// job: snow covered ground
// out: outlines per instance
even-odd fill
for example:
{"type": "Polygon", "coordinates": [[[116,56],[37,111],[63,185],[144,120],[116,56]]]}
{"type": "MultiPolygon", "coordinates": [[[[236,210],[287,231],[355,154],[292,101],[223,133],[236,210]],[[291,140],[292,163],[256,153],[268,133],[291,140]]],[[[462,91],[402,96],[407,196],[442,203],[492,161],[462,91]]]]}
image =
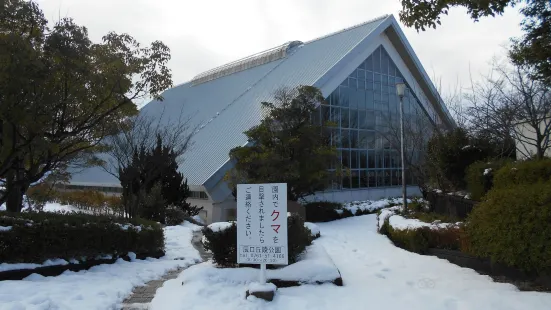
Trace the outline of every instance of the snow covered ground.
{"type": "Polygon", "coordinates": [[[344,283],[343,288],[331,284],[315,285],[278,289],[274,301],[268,302],[251,297],[247,301],[244,294],[249,285],[241,282],[212,277],[213,274],[204,271],[210,268],[209,262],[194,266],[179,276],[184,279],[183,287],[180,279],[167,282],[158,290],[151,309],[228,309],[374,309],[449,310],[473,309],[496,310],[525,310],[548,310],[551,303],[551,294],[534,292],[521,292],[512,285],[493,282],[490,277],[480,275],[471,269],[461,268],[446,261],[434,257],[418,255],[395,247],[386,237],[377,233],[377,215],[367,215],[324,223],[318,223],[323,236],[315,242],[323,246],[329,255],[340,270],[344,283]]]}
{"type": "Polygon", "coordinates": [[[179,226],[165,227],[166,256],[160,259],[135,260],[131,262],[120,260],[111,265],[100,265],[85,271],[75,272],[67,271],[58,277],[44,277],[34,274],[21,281],[0,281],[0,309],[4,310],[37,309],[71,309],[96,310],[115,309],[131,292],[133,287],[142,285],[149,281],[162,277],[167,271],[180,267],[186,267],[201,260],[198,252],[191,246],[192,233],[201,227],[188,223],[179,226]]]}

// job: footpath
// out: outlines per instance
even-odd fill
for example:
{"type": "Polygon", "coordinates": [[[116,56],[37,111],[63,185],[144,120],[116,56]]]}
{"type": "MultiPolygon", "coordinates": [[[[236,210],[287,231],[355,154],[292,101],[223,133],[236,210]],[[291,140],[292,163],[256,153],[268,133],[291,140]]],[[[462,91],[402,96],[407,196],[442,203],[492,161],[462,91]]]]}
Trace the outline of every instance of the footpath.
{"type": "MultiPolygon", "coordinates": [[[[157,289],[163,286],[164,282],[176,278],[185,268],[177,268],[166,273],[162,278],[148,282],[143,286],[135,287],[131,294],[131,295],[124,300],[121,310],[138,310],[149,309],[149,305],[154,297],[157,289]]],[[[201,230],[193,233],[192,244],[194,248],[198,251],[203,262],[210,259],[210,254],[205,251],[201,242],[202,236],[201,230]]]]}

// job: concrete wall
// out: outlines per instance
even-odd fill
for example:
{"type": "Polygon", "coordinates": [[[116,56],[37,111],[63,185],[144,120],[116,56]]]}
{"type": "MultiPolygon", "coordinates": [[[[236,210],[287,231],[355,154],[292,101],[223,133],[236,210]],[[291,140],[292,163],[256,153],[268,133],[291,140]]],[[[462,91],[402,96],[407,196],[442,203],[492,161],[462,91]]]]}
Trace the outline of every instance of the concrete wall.
{"type": "MultiPolygon", "coordinates": [[[[536,132],[535,128],[529,125],[525,124],[518,124],[517,128],[520,132],[521,140],[516,139],[516,155],[519,160],[527,158],[537,154],[537,150],[535,146],[535,142],[534,142],[529,139],[536,139],[536,132]]],[[[547,118],[549,119],[540,122],[540,132],[545,132],[546,123],[550,123],[551,119],[547,118]]],[[[548,148],[545,153],[545,156],[551,157],[551,148],[548,148]]],[[[550,140],[550,137],[546,138],[550,140]]]]}

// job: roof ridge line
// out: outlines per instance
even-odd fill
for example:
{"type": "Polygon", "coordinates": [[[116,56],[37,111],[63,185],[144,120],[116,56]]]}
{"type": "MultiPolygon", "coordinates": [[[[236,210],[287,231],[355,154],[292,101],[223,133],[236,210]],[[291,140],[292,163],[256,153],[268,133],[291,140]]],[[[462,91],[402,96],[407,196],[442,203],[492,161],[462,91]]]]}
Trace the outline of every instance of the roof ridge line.
{"type": "MultiPolygon", "coordinates": [[[[355,49],[375,31],[381,25],[378,25],[378,26],[370,31],[359,41],[352,47],[340,58],[325,72],[318,78],[314,84],[318,83],[319,80],[324,76],[334,67],[340,62],[342,61],[344,57],[349,54],[355,49]]],[[[387,15],[372,20],[372,21],[361,24],[354,26],[354,28],[356,28],[363,25],[388,18],[392,14],[385,14],[387,15]]],[[[330,34],[333,35],[340,33],[341,32],[330,34]]],[[[349,29],[353,29],[353,28],[349,28],[349,29]]]]}
{"type": "Polygon", "coordinates": [[[365,25],[387,18],[392,15],[390,14],[385,14],[380,16],[364,22],[352,26],[321,36],[311,40],[304,42],[304,44],[308,44],[316,41],[345,32],[365,25]]]}
{"type": "Polygon", "coordinates": [[[267,72],[244,91],[236,97],[229,103],[219,112],[213,117],[208,121],[199,127],[194,133],[195,134],[197,133],[205,127],[214,119],[218,117],[221,113],[225,111],[234,103],[239,99],[242,97],[255,86],[264,79],[277,68],[289,58],[287,56],[291,56],[295,53],[297,49],[293,49],[291,53],[290,54],[283,58],[281,58],[281,62],[279,63],[267,72]]]}

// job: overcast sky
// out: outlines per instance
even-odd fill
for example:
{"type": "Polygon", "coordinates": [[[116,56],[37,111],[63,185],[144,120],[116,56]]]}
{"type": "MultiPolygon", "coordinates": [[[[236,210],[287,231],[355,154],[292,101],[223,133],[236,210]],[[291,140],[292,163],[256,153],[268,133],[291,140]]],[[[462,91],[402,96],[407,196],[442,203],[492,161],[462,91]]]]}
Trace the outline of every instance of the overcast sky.
{"type": "MultiPolygon", "coordinates": [[[[400,0],[235,0],[231,1],[197,0],[38,0],[47,18],[52,21],[65,16],[73,17],[77,23],[87,26],[92,40],[97,41],[108,31],[127,32],[143,44],[159,39],[169,46],[172,56],[169,66],[172,70],[174,85],[188,81],[195,75],[206,70],[292,40],[306,41],[371,19],[386,14],[394,14],[397,20],[400,7],[400,0]]],[[[402,27],[411,45],[430,76],[442,79],[444,95],[459,82],[464,88],[469,86],[469,66],[474,77],[489,70],[488,63],[494,55],[504,55],[503,45],[509,43],[509,38],[521,34],[519,23],[521,19],[517,9],[509,8],[503,16],[493,18],[488,17],[475,24],[469,17],[464,9],[452,9],[449,15],[442,18],[442,26],[418,33],[413,29],[402,27]]]]}

